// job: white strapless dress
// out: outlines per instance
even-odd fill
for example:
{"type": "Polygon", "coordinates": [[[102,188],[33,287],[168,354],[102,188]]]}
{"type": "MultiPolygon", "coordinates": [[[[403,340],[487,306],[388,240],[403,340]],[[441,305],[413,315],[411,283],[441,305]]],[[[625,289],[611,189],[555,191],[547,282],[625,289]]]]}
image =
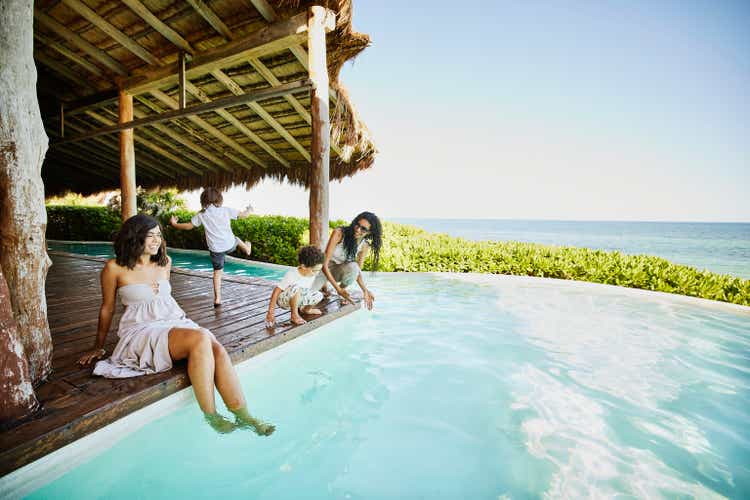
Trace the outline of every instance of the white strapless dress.
{"type": "Polygon", "coordinates": [[[173,366],[168,346],[168,334],[174,328],[191,328],[200,329],[199,325],[187,318],[184,312],[171,295],[171,286],[168,280],[162,279],[153,285],[147,284],[131,284],[120,287],[118,293],[125,309],[120,321],[118,331],[119,341],[110,357],[97,363],[92,373],[109,378],[127,378],[169,370],[173,366]]]}

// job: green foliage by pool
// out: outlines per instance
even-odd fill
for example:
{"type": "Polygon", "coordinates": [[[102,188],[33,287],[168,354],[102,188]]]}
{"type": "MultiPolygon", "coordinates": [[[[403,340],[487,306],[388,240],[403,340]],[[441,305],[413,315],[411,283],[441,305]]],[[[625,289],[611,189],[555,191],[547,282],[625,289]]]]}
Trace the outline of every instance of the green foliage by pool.
{"type": "MultiPolygon", "coordinates": [[[[412,226],[384,222],[384,239],[380,270],[402,272],[466,272],[521,275],[586,281],[679,294],[745,305],[750,305],[750,280],[698,270],[691,267],[672,263],[662,258],[645,255],[628,255],[617,252],[513,242],[476,242],[437,233],[430,233],[412,226]]],[[[233,230],[238,237],[253,242],[253,259],[295,266],[297,249],[308,242],[308,220],[299,218],[276,216],[251,216],[245,219],[233,221],[233,230]]],[[[119,216],[105,207],[48,206],[48,239],[73,240],[109,240],[111,234],[119,228],[119,216]]],[[[178,231],[169,227],[167,214],[161,217],[168,245],[180,248],[206,249],[202,229],[178,231]]],[[[180,210],[174,213],[182,221],[188,221],[194,212],[180,210]]],[[[333,221],[330,226],[341,225],[343,221],[333,221]]]]}

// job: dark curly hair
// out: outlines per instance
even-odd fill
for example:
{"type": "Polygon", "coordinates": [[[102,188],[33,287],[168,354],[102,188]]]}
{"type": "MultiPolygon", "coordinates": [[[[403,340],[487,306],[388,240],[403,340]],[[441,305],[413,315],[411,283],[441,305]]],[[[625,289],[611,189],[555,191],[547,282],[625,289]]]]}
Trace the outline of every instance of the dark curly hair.
{"type": "Polygon", "coordinates": [[[369,243],[373,253],[372,271],[377,271],[379,264],[380,252],[382,245],[382,226],[378,217],[374,214],[370,212],[362,212],[353,219],[349,226],[345,226],[341,228],[343,233],[343,243],[347,258],[352,260],[356,259],[357,249],[357,242],[354,236],[354,227],[360,220],[365,219],[370,223],[371,231],[363,238],[369,243]]]}
{"type": "Polygon", "coordinates": [[[298,260],[300,264],[308,268],[311,268],[323,263],[325,259],[324,253],[316,246],[310,245],[301,248],[298,252],[298,260]]]}
{"type": "MultiPolygon", "coordinates": [[[[117,234],[114,241],[114,248],[116,259],[116,263],[129,269],[133,269],[139,258],[143,254],[145,246],[145,240],[149,232],[153,229],[157,227],[161,228],[157,220],[145,214],[138,214],[126,220],[117,234]]],[[[150,258],[151,262],[155,262],[160,266],[166,266],[168,262],[165,239],[162,237],[161,243],[158,252],[150,258]]]]}

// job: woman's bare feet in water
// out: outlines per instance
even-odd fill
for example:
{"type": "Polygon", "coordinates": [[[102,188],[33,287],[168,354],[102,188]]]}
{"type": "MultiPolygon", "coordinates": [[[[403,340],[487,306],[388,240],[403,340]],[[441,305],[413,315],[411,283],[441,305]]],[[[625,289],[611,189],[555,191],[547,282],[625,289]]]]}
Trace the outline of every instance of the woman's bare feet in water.
{"type": "Polygon", "coordinates": [[[207,422],[217,433],[223,434],[227,434],[232,432],[238,428],[239,426],[227,419],[223,416],[217,413],[215,414],[204,414],[204,417],[207,422]]]}
{"type": "Polygon", "coordinates": [[[299,310],[304,314],[310,315],[314,316],[317,316],[322,314],[322,310],[312,307],[306,306],[299,310]]]}
{"type": "Polygon", "coordinates": [[[243,407],[235,410],[230,410],[235,416],[235,425],[240,428],[253,430],[257,434],[261,436],[267,436],[271,434],[275,431],[275,426],[261,421],[250,415],[246,407],[243,407]]]}

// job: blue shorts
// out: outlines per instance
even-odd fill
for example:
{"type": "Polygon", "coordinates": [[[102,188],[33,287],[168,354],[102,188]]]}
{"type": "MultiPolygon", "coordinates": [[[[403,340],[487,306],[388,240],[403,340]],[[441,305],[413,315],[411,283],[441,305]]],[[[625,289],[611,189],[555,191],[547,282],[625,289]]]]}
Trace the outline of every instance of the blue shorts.
{"type": "Polygon", "coordinates": [[[235,238],[235,242],[234,246],[230,249],[226,251],[222,252],[217,252],[209,251],[212,266],[214,270],[222,270],[224,267],[226,254],[231,253],[235,251],[240,241],[239,238],[235,238]]]}

